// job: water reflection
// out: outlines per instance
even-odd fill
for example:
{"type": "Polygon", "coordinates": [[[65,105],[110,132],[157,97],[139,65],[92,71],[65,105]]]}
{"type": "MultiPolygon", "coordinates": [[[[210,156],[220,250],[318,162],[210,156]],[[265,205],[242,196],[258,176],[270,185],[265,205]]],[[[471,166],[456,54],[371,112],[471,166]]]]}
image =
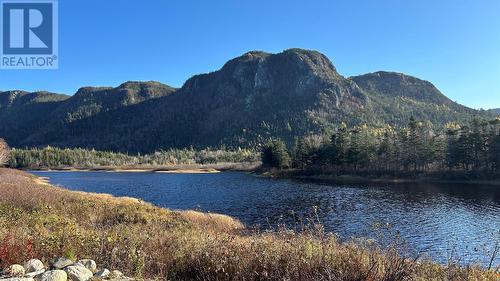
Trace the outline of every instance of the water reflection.
{"type": "MultiPolygon", "coordinates": [[[[327,231],[336,233],[343,239],[354,237],[369,237],[383,241],[398,235],[407,243],[410,251],[414,254],[425,252],[440,262],[446,262],[450,256],[460,257],[464,262],[480,262],[487,265],[489,259],[484,252],[493,247],[495,239],[500,239],[500,188],[486,185],[431,184],[362,185],[348,186],[261,178],[242,173],[228,172],[217,174],[174,174],[83,172],[36,172],[42,175],[50,177],[51,182],[71,189],[125,196],[137,197],[160,206],[176,209],[195,209],[226,214],[236,217],[249,226],[267,228],[282,224],[298,228],[312,220],[320,220],[327,231]]],[[[493,264],[500,266],[500,257],[493,264]]]]}

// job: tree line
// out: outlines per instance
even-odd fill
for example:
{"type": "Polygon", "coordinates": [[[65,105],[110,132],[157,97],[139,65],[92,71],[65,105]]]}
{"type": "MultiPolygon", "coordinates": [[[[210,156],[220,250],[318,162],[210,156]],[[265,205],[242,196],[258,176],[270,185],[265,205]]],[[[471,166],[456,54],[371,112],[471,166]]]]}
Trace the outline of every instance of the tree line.
{"type": "Polygon", "coordinates": [[[13,168],[33,169],[75,167],[81,168],[114,167],[149,166],[149,167],[177,165],[182,164],[207,164],[257,162],[260,160],[258,153],[248,149],[227,150],[223,148],[217,149],[206,149],[200,150],[190,149],[172,149],[163,151],[159,151],[151,154],[138,154],[134,155],[105,151],[99,151],[91,149],[63,149],[49,146],[44,148],[22,149],[11,149],[10,154],[9,166],[13,168]]]}
{"type": "Polygon", "coordinates": [[[500,118],[490,120],[474,119],[465,125],[449,123],[444,128],[434,126],[430,121],[418,121],[412,118],[406,126],[398,128],[388,125],[381,127],[370,127],[366,125],[361,125],[350,127],[343,122],[331,135],[311,135],[297,139],[292,149],[288,149],[286,145],[280,140],[273,140],[264,146],[262,152],[262,161],[265,166],[281,168],[294,168],[304,170],[329,172],[341,174],[349,173],[392,174],[417,174],[447,171],[452,171],[472,173],[500,173],[500,118]]]}

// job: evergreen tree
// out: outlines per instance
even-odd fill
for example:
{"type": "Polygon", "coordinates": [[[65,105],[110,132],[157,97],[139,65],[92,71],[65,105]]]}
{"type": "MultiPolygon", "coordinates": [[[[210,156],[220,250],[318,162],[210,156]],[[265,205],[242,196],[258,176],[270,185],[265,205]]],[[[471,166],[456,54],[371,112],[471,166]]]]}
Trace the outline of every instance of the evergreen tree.
{"type": "MultiPolygon", "coordinates": [[[[377,162],[383,163],[382,169],[388,171],[393,170],[393,164],[397,158],[396,136],[390,126],[386,126],[383,130],[381,139],[377,149],[377,156],[380,161],[377,162]]],[[[380,170],[380,166],[375,168],[380,170]]]]}
{"type": "Polygon", "coordinates": [[[296,167],[303,168],[308,166],[313,163],[318,164],[326,164],[326,154],[323,150],[325,146],[325,142],[323,137],[316,135],[312,135],[299,138],[296,143],[294,151],[294,164],[296,167]]]}
{"type": "Polygon", "coordinates": [[[496,171],[500,172],[500,118],[495,119],[490,122],[490,127],[488,140],[488,149],[489,161],[491,164],[491,168],[496,171]]]}
{"type": "Polygon", "coordinates": [[[469,145],[471,149],[469,152],[472,163],[475,170],[479,169],[481,165],[480,166],[481,161],[487,161],[485,156],[486,148],[486,138],[484,132],[484,123],[479,120],[480,119],[474,118],[471,125],[471,130],[469,134],[468,141],[469,139],[469,145]]]}
{"type": "Polygon", "coordinates": [[[346,123],[341,123],[341,124],[336,133],[331,136],[330,147],[328,150],[329,157],[330,159],[330,163],[335,164],[333,165],[341,166],[346,163],[347,157],[347,153],[349,145],[349,135],[346,123]]]}
{"type": "Polygon", "coordinates": [[[492,168],[497,171],[500,171],[500,135],[498,134],[493,136],[491,140],[490,151],[490,158],[489,160],[492,164],[492,168]]]}
{"type": "Polygon", "coordinates": [[[282,140],[277,139],[269,141],[263,148],[262,151],[262,163],[264,166],[278,168],[286,168],[290,166],[291,159],[288,152],[287,148],[285,144],[282,140]]]}

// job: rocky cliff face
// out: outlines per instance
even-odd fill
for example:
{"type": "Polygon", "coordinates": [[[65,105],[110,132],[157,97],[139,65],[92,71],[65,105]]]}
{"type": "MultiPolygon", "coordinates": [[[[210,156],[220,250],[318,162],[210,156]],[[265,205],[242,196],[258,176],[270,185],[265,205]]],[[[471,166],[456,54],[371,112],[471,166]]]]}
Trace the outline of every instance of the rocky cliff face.
{"type": "MultiPolygon", "coordinates": [[[[369,105],[369,99],[354,82],[339,75],[331,62],[323,55],[317,52],[293,49],[277,54],[269,54],[261,52],[249,52],[226,63],[219,71],[194,77],[188,80],[175,96],[170,99],[165,99],[165,108],[172,104],[181,103],[177,108],[191,113],[188,122],[193,129],[193,134],[187,137],[196,141],[207,140],[213,145],[223,144],[240,145],[260,141],[269,136],[276,135],[290,139],[297,135],[318,132],[319,128],[369,105]]],[[[162,120],[154,130],[164,127],[171,128],[177,125],[170,121],[176,117],[163,116],[162,120]]],[[[167,137],[165,141],[174,137],[173,133],[167,137]]],[[[175,116],[184,114],[178,111],[175,116]]],[[[177,127],[175,134],[182,129],[177,127]]],[[[189,143],[178,143],[183,146],[189,143]]]]}

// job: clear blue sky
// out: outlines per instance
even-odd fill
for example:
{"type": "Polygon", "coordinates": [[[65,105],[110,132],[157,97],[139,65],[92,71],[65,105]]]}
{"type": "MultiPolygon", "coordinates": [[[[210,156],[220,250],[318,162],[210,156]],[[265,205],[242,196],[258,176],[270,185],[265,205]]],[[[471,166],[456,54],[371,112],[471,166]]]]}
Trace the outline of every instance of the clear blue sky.
{"type": "Polygon", "coordinates": [[[277,52],[294,47],[319,50],[329,57],[342,75],[348,76],[383,70],[403,72],[433,82],[441,91],[452,99],[468,106],[479,108],[500,107],[500,0],[407,0],[281,1],[239,1],[235,0],[219,1],[177,1],[59,0],[59,45],[60,61],[58,70],[0,70],[0,90],[16,89],[43,90],[72,94],[81,86],[115,86],[127,80],[155,80],[174,86],[181,86],[186,79],[195,74],[218,70],[227,60],[250,50],[277,52]]]}

